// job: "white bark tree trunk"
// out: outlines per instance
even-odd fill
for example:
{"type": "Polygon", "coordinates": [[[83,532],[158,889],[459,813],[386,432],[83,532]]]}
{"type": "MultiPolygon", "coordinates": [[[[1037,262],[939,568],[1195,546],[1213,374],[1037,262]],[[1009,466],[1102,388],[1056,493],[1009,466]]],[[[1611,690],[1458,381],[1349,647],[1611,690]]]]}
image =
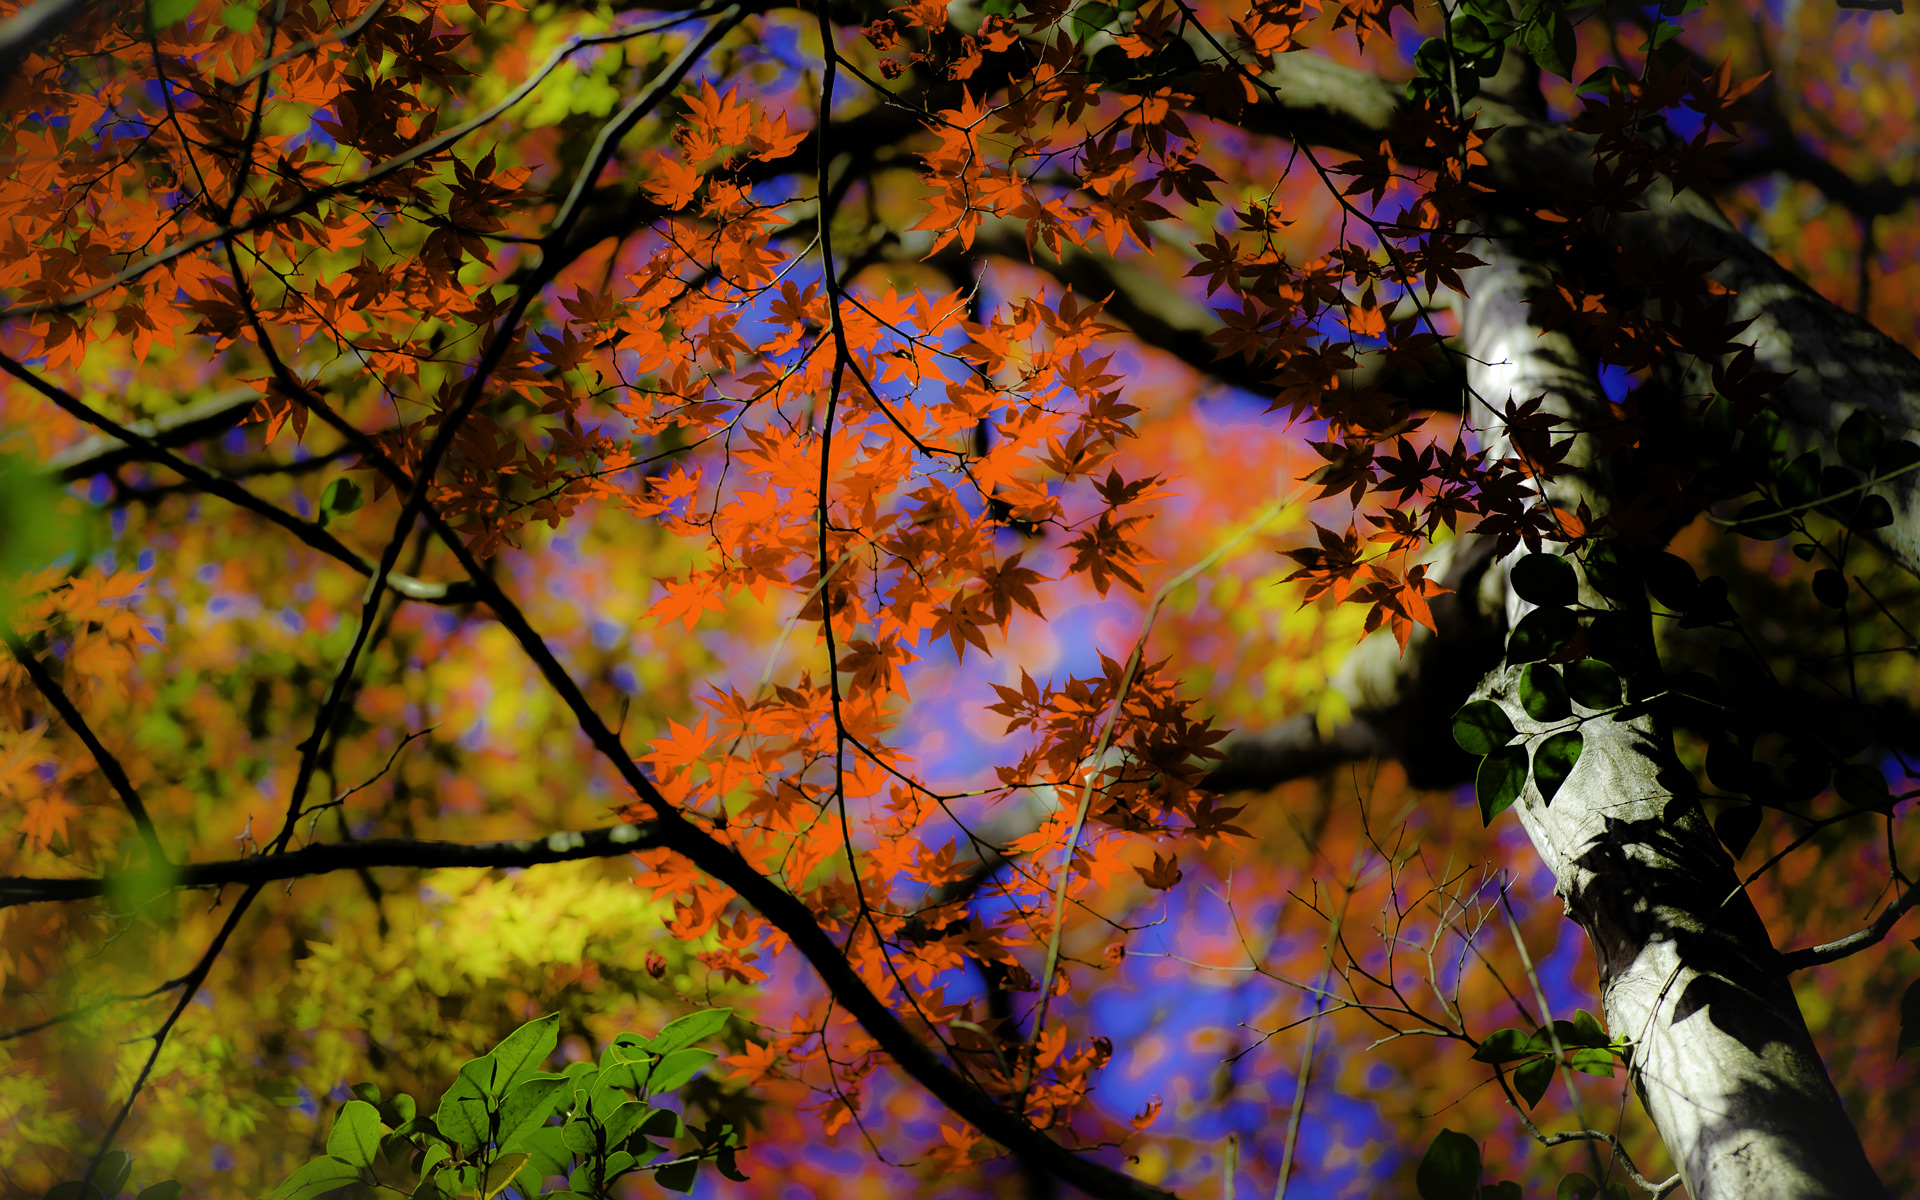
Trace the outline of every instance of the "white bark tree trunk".
{"type": "MultiPolygon", "coordinates": [[[[1632,1039],[1631,1081],[1695,1200],[1794,1200],[1884,1197],[1798,1009],[1778,953],[1705,818],[1691,777],[1680,768],[1664,726],[1651,714],[1628,720],[1596,718],[1583,723],[1584,749],[1571,775],[1549,804],[1530,781],[1514,811],[1552,874],[1569,915],[1587,931],[1595,951],[1609,1030],[1632,1039]]],[[[1547,408],[1570,418],[1604,414],[1596,383],[1565,334],[1541,334],[1524,298],[1541,281],[1501,238],[1475,248],[1489,264],[1470,273],[1462,323],[1476,427],[1497,430],[1487,405],[1548,395],[1547,408]]],[[[1478,693],[1496,701],[1521,733],[1536,735],[1544,728],[1517,703],[1518,668],[1504,667],[1487,676],[1478,693]]],[[[1642,696],[1658,684],[1649,631],[1638,691],[1642,696]]],[[[1530,606],[1510,594],[1506,598],[1510,625],[1530,606]]],[[[1577,446],[1569,462],[1587,467],[1577,446]]]]}

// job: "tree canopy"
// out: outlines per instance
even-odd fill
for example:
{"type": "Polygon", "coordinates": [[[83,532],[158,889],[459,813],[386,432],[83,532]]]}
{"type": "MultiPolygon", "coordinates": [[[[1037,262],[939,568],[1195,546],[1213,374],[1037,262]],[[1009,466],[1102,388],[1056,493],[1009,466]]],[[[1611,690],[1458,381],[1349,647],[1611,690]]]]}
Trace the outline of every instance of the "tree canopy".
{"type": "Polygon", "coordinates": [[[0,1191],[46,1197],[812,1195],[1623,1197],[1867,1197],[1920,1187],[1911,1151],[1920,1031],[1915,660],[1920,657],[1919,34],[1897,0],[1440,0],[1021,0],[605,3],[407,0],[0,0],[0,632],[0,1191]]]}

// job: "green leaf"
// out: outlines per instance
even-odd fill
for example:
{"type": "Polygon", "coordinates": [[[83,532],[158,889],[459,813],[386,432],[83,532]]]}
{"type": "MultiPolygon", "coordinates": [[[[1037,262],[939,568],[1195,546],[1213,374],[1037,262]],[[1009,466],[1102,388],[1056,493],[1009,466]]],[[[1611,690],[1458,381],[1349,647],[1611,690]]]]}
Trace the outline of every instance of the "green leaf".
{"type": "Polygon", "coordinates": [[[1524,1200],[1524,1193],[1519,1183],[1512,1181],[1502,1181],[1493,1184],[1483,1185],[1478,1192],[1479,1200],[1524,1200]]]}
{"type": "Polygon", "coordinates": [[[702,1049],[682,1049],[669,1054],[654,1070],[648,1082],[648,1090],[652,1095],[671,1092],[680,1088],[717,1056],[714,1052],[702,1049]]]}
{"type": "Polygon", "coordinates": [[[1556,1067],[1554,1059],[1550,1056],[1543,1056],[1524,1063],[1512,1072],[1515,1090],[1528,1102],[1530,1107],[1535,1106],[1548,1090],[1556,1067]]]}
{"type": "Polygon", "coordinates": [[[654,1110],[643,1102],[630,1101],[623,1104],[607,1117],[602,1125],[608,1145],[623,1143],[654,1110]]]}
{"type": "Polygon", "coordinates": [[[679,1115],[670,1110],[663,1109],[654,1111],[639,1127],[639,1132],[649,1137],[661,1139],[677,1138],[683,1135],[684,1129],[679,1115]]]}
{"type": "Polygon", "coordinates": [[[1878,417],[1866,410],[1858,410],[1848,417],[1839,430],[1837,438],[1837,449],[1843,461],[1863,471],[1870,470],[1886,441],[1884,429],[1878,417]]]}
{"type": "Polygon", "coordinates": [[[395,1128],[405,1125],[415,1117],[417,1112],[416,1103],[412,1097],[403,1093],[389,1098],[378,1105],[383,1119],[395,1128]]]}
{"type": "Polygon", "coordinates": [[[1452,734],[1457,744],[1470,755],[1483,756],[1506,745],[1516,736],[1516,732],[1507,716],[1497,703],[1484,699],[1471,702],[1460,709],[1455,715],[1452,725],[1452,734]]]}
{"type": "Polygon", "coordinates": [[[1608,1046],[1612,1042],[1602,1024],[1591,1012],[1583,1009],[1577,1011],[1572,1023],[1572,1035],[1562,1037],[1562,1044],[1601,1048],[1608,1046]]]}
{"type": "Polygon", "coordinates": [[[182,21],[194,11],[197,6],[197,0],[150,0],[149,12],[152,28],[156,31],[168,28],[182,21]]]}
{"type": "Polygon", "coordinates": [[[370,1166],[378,1154],[381,1139],[387,1131],[374,1105],[356,1098],[345,1105],[335,1121],[326,1145],[326,1152],[357,1167],[370,1166]]]}
{"type": "Polygon", "coordinates": [[[1551,665],[1540,663],[1530,663],[1522,669],[1519,684],[1520,703],[1529,716],[1539,722],[1552,722],[1564,719],[1571,714],[1568,689],[1559,669],[1551,665]]]}
{"type": "Polygon", "coordinates": [[[523,1153],[503,1154],[490,1164],[481,1187],[481,1200],[492,1200],[507,1188],[530,1160],[530,1155],[523,1153]]]}
{"type": "Polygon", "coordinates": [[[1527,755],[1523,745],[1499,750],[1483,759],[1476,777],[1476,793],[1484,824],[1490,825],[1493,818],[1511,806],[1522,792],[1527,776],[1527,755]]]}
{"type": "Polygon", "coordinates": [[[1112,26],[1118,15],[1118,9],[1106,3],[1094,2],[1082,4],[1073,10],[1070,19],[1080,37],[1086,37],[1112,26]]]}
{"type": "Polygon", "coordinates": [[[1699,580],[1693,567],[1684,559],[1670,553],[1660,552],[1647,556],[1643,569],[1647,589],[1658,602],[1675,613],[1684,613],[1693,605],[1699,589],[1699,580]]]}
{"type": "Polygon", "coordinates": [[[1534,553],[1521,557],[1511,569],[1510,583],[1515,593],[1523,599],[1542,607],[1569,606],[1577,600],[1578,580],[1572,564],[1562,556],[1545,553],[1534,553]]]}
{"type": "Polygon", "coordinates": [[[359,1169],[352,1164],[330,1156],[324,1156],[308,1163],[293,1173],[272,1195],[274,1200],[312,1200],[360,1180],[359,1169]]]}
{"type": "Polygon", "coordinates": [[[1635,77],[1623,67],[1612,65],[1599,68],[1582,81],[1578,88],[1579,93],[1593,93],[1605,96],[1612,90],[1617,90],[1623,93],[1629,92],[1636,82],[1635,77]]]}
{"type": "Polygon", "coordinates": [[[1542,69],[1569,80],[1577,57],[1577,42],[1574,27],[1564,12],[1554,11],[1549,18],[1544,35],[1534,47],[1535,57],[1542,69]]]}
{"type": "Polygon", "coordinates": [[[1920,445],[1905,440],[1889,441],[1876,457],[1873,468],[1875,475],[1885,477],[1912,469],[1916,463],[1920,463],[1920,445]]]}
{"type": "Polygon", "coordinates": [[[454,1083],[443,1096],[433,1118],[435,1125],[444,1136],[469,1153],[479,1148],[488,1138],[490,1131],[489,1115],[492,1108],[476,1076],[485,1078],[488,1067],[484,1059],[472,1061],[464,1065],[454,1083]]]}
{"type": "Polygon", "coordinates": [[[1760,806],[1748,804],[1730,808],[1723,812],[1714,822],[1714,831],[1735,861],[1744,854],[1758,829],[1763,811],[1760,806]]]}
{"type": "Polygon", "coordinates": [[[1771,501],[1763,500],[1745,505],[1735,516],[1734,529],[1743,536],[1759,540],[1774,540],[1786,536],[1793,528],[1791,517],[1783,513],[1778,505],[1771,501]]]}
{"type": "Polygon", "coordinates": [[[1895,1057],[1903,1055],[1910,1049],[1920,1048],[1920,980],[1916,980],[1905,992],[1901,1004],[1901,1024],[1895,1057]]]}
{"type": "Polygon", "coordinates": [[[346,516],[359,510],[364,505],[364,495],[358,485],[349,478],[341,477],[331,481],[322,492],[319,503],[319,523],[324,527],[333,517],[346,516]]]}
{"type": "Polygon", "coordinates": [[[1894,517],[1888,501],[1882,496],[1870,494],[1863,498],[1846,522],[1854,531],[1865,532],[1883,528],[1893,523],[1894,517]]]}
{"type": "Polygon", "coordinates": [[[655,1174],[656,1181],[664,1188],[683,1193],[690,1192],[694,1183],[698,1165],[697,1160],[688,1160],[675,1162],[661,1168],[655,1174]]]}
{"type": "Polygon", "coordinates": [[[732,1147],[722,1147],[716,1151],[714,1162],[722,1176],[734,1182],[746,1182],[750,1179],[738,1167],[736,1150],[732,1147]]]}
{"type": "Polygon", "coordinates": [[[1614,1060],[1612,1055],[1607,1049],[1591,1048],[1582,1048],[1573,1051],[1569,1056],[1568,1062],[1572,1068],[1586,1074],[1601,1077],[1612,1077],[1614,1073],[1614,1060]]]}
{"type": "Polygon", "coordinates": [[[132,1167],[132,1156],[123,1150],[110,1150],[101,1156],[97,1167],[93,1173],[93,1182],[109,1197],[117,1196],[124,1187],[131,1173],[132,1167]]]}
{"type": "Polygon", "coordinates": [[[559,1016],[551,1014],[522,1025],[505,1039],[493,1050],[477,1062],[489,1064],[490,1073],[476,1080],[491,1099],[498,1100],[515,1088],[536,1075],[557,1044],[559,1016]]]}
{"type": "Polygon", "coordinates": [[[1579,1172],[1574,1172],[1563,1177],[1556,1188],[1555,1200],[1591,1200],[1599,1193],[1599,1186],[1591,1177],[1579,1172]]]}
{"type": "Polygon", "coordinates": [[[1498,1065],[1524,1058],[1539,1052],[1541,1048],[1534,1036],[1518,1029],[1502,1027],[1487,1036],[1472,1056],[1475,1061],[1498,1065]]]}
{"type": "Polygon", "coordinates": [[[514,1089],[502,1104],[498,1129],[498,1144],[503,1151],[523,1148],[517,1144],[544,1124],[562,1097],[567,1094],[567,1080],[558,1076],[544,1076],[528,1080],[514,1089]]]}
{"type": "Polygon", "coordinates": [[[1472,1200],[1479,1181],[1482,1162],[1479,1149],[1472,1137],[1444,1128],[1430,1145],[1423,1156],[1416,1173],[1416,1187],[1421,1200],[1472,1200]]]}
{"type": "Polygon", "coordinates": [[[723,1007],[700,1011],[677,1019],[662,1028],[659,1033],[645,1042],[645,1048],[657,1054],[665,1055],[713,1035],[722,1030],[734,1010],[723,1007]]]}
{"type": "Polygon", "coordinates": [[[1641,595],[1636,567],[1617,542],[1607,539],[1592,543],[1583,564],[1588,583],[1604,597],[1618,601],[1635,600],[1641,595]]]}
{"type": "Polygon", "coordinates": [[[1839,796],[1857,808],[1878,811],[1888,810],[1892,804],[1891,793],[1883,773],[1871,764],[1851,763],[1840,768],[1834,778],[1834,787],[1839,796]]]}
{"type": "Polygon", "coordinates": [[[184,1194],[184,1185],[177,1181],[169,1180],[153,1184],[141,1190],[136,1196],[136,1200],[180,1200],[184,1194]]]}
{"type": "Polygon", "coordinates": [[[539,1128],[521,1138],[517,1148],[532,1155],[531,1165],[541,1176],[566,1174],[572,1152],[564,1141],[564,1127],[550,1125],[539,1128]]]}
{"type": "Polygon", "coordinates": [[[255,8],[244,5],[231,5],[222,10],[221,19],[224,24],[237,33],[249,33],[257,26],[258,14],[255,8]]]}
{"type": "Polygon", "coordinates": [[[1534,780],[1544,802],[1550,804],[1580,758],[1584,741],[1582,733],[1576,729],[1553,734],[1545,739],[1535,751],[1533,762],[1534,780]]]}
{"type": "Polygon", "coordinates": [[[1572,638],[1577,629],[1577,622],[1572,612],[1564,608],[1540,608],[1521,619],[1508,640],[1506,660],[1513,665],[1546,659],[1572,638]]]}
{"type": "Polygon", "coordinates": [[[1620,705],[1622,698],[1622,683],[1618,673],[1608,662],[1590,658],[1571,663],[1566,669],[1564,676],[1570,698],[1583,707],[1596,710],[1610,709],[1620,705]]]}

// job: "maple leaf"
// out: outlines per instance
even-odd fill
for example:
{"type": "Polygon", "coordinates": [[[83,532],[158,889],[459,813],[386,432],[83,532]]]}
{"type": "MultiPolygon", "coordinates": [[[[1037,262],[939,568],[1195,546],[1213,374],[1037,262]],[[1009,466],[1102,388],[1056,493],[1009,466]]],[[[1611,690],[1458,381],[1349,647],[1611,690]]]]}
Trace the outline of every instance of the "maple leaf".
{"type": "Polygon", "coordinates": [[[67,840],[69,820],[80,813],[80,808],[57,791],[32,797],[26,801],[18,829],[29,845],[41,850],[51,847],[56,839],[67,840]]]}
{"type": "Polygon", "coordinates": [[[1133,870],[1138,873],[1149,888],[1163,891],[1171,889],[1181,881],[1184,875],[1175,856],[1163,856],[1156,852],[1151,867],[1134,866],[1133,870]]]}
{"type": "Polygon", "coordinates": [[[770,1046],[748,1041],[742,1053],[724,1057],[720,1060],[734,1068],[727,1078],[752,1085],[776,1074],[777,1067],[783,1056],[770,1046]]]}

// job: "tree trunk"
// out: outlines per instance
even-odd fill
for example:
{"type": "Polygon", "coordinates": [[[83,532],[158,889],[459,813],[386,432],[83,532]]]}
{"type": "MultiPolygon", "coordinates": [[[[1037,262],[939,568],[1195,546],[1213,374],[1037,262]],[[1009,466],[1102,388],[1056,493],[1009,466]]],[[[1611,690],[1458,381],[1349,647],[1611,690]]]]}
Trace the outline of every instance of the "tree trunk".
{"type": "MultiPolygon", "coordinates": [[[[1602,717],[1583,722],[1584,752],[1550,804],[1530,781],[1514,811],[1552,874],[1569,915],[1586,930],[1594,948],[1609,1029],[1634,1041],[1629,1073],[1639,1096],[1695,1200],[1774,1200],[1885,1196],[1798,1010],[1779,955],[1705,818],[1691,776],[1680,767],[1662,722],[1644,713],[1628,721],[1602,717]]],[[[1525,295],[1543,280],[1503,237],[1475,248],[1488,265],[1470,273],[1462,322],[1476,427],[1499,429],[1488,406],[1548,395],[1547,409],[1572,419],[1606,412],[1595,382],[1565,334],[1542,334],[1529,313],[1525,295]]],[[[1486,677],[1477,693],[1495,700],[1532,745],[1544,725],[1530,719],[1517,701],[1518,668],[1502,667],[1486,677]]],[[[1646,651],[1639,693],[1658,685],[1645,608],[1634,616],[1646,651]]],[[[1531,607],[1509,592],[1505,596],[1510,626],[1531,607]]],[[[1568,462],[1588,468],[1578,446],[1568,462]]],[[[1578,474],[1568,486],[1587,491],[1578,474]]]]}

